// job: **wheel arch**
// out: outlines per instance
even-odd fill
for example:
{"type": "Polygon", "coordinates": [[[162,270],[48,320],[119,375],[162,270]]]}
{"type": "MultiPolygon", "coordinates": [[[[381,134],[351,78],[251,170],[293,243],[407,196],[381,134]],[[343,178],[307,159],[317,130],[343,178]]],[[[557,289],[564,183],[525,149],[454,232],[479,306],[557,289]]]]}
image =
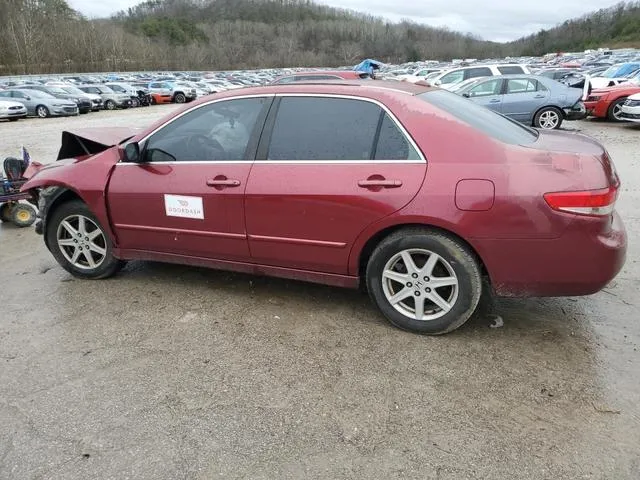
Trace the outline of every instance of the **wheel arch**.
{"type": "MultiPolygon", "coordinates": [[[[475,247],[470,243],[457,233],[452,230],[431,224],[425,223],[409,222],[388,226],[376,232],[368,238],[361,249],[357,253],[357,274],[360,279],[364,278],[368,262],[375,248],[386,238],[390,235],[400,230],[408,228],[422,228],[446,234],[454,238],[467,247],[477,261],[480,267],[482,275],[486,277],[491,285],[491,277],[484,261],[475,247]]],[[[366,284],[361,281],[361,285],[366,284]]]]}
{"type": "Polygon", "coordinates": [[[553,108],[557,110],[560,114],[562,118],[562,119],[566,119],[565,114],[563,109],[557,105],[553,104],[548,104],[540,107],[535,111],[532,117],[532,123],[535,123],[535,120],[538,114],[543,110],[549,108],[553,108]]]}
{"type": "Polygon", "coordinates": [[[80,194],[71,188],[66,186],[54,185],[49,186],[54,186],[59,188],[51,197],[48,203],[45,204],[43,212],[40,212],[41,216],[44,212],[44,215],[42,218],[43,224],[43,234],[45,245],[49,248],[46,232],[47,226],[46,218],[62,205],[70,201],[77,200],[81,201],[86,204],[86,202],[80,195],[80,194]]]}

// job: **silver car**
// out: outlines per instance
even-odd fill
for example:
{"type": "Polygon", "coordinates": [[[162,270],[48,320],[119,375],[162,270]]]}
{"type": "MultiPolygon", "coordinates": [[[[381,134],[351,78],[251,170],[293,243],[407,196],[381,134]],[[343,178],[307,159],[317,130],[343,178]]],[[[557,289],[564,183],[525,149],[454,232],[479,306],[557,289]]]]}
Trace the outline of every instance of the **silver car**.
{"type": "Polygon", "coordinates": [[[79,85],[78,88],[84,92],[99,95],[103,100],[104,109],[108,110],[112,110],[116,108],[128,108],[132,106],[131,98],[126,94],[118,93],[104,85],[96,85],[92,84],[90,85],[79,85]]]}
{"type": "Polygon", "coordinates": [[[554,80],[545,77],[533,75],[505,75],[478,79],[458,88],[454,92],[490,109],[502,114],[516,121],[542,129],[559,129],[564,120],[576,120],[585,118],[586,110],[582,100],[583,90],[576,88],[572,88],[554,80]]]}
{"type": "Polygon", "coordinates": [[[0,100],[0,119],[7,119],[10,121],[16,121],[27,116],[27,111],[25,106],[19,102],[7,100],[0,100]]]}
{"type": "Polygon", "coordinates": [[[27,108],[28,116],[37,116],[41,118],[45,118],[51,116],[63,116],[78,115],[79,111],[76,103],[68,100],[57,98],[47,93],[36,90],[11,89],[4,91],[0,91],[0,99],[10,99],[23,104],[27,108]]]}

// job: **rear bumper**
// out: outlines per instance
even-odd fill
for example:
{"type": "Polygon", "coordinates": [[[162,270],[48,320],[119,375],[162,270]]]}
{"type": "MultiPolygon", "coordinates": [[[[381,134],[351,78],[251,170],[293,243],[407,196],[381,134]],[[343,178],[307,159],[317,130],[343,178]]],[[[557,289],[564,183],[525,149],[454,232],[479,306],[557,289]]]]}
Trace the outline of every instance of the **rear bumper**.
{"type": "MultiPolygon", "coordinates": [[[[595,219],[592,226],[585,228],[569,228],[561,238],[546,240],[516,240],[512,239],[490,240],[479,240],[473,244],[485,262],[495,291],[500,296],[530,297],[543,296],[559,297],[564,296],[580,296],[593,294],[601,290],[616,277],[625,263],[627,246],[626,232],[622,220],[615,211],[610,220],[611,226],[604,232],[598,233],[595,219]]],[[[590,222],[590,219],[580,219],[581,224],[590,222]]]]}

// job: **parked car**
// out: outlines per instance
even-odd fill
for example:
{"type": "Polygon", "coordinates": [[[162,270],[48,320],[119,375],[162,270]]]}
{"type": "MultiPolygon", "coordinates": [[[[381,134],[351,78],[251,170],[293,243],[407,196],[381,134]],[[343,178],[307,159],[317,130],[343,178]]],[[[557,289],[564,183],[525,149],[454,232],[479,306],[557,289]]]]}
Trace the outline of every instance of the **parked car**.
{"type": "Polygon", "coordinates": [[[586,117],[586,109],[581,100],[583,94],[582,90],[569,87],[549,78],[533,75],[510,75],[485,78],[474,81],[455,91],[459,95],[519,122],[543,129],[559,129],[564,120],[578,120],[586,117]]]}
{"type": "Polygon", "coordinates": [[[131,98],[127,94],[117,93],[105,85],[90,84],[86,85],[79,85],[78,88],[84,92],[98,95],[102,98],[104,109],[109,110],[113,110],[117,108],[128,108],[132,106],[131,98]]]}
{"type": "Polygon", "coordinates": [[[614,65],[610,67],[601,74],[601,77],[606,78],[619,78],[624,77],[632,73],[640,68],[640,62],[627,62],[614,65]]]}
{"type": "Polygon", "coordinates": [[[23,104],[16,101],[12,101],[0,98],[0,119],[5,119],[11,121],[16,121],[22,118],[27,118],[27,109],[23,104]]]}
{"type": "Polygon", "coordinates": [[[150,104],[165,104],[172,103],[172,97],[171,93],[167,92],[166,93],[152,92],[148,89],[149,82],[133,82],[132,86],[142,91],[147,92],[146,95],[148,95],[150,104]]]}
{"type": "Polygon", "coordinates": [[[68,92],[61,87],[51,86],[25,85],[20,89],[36,90],[47,93],[57,98],[68,100],[76,103],[78,107],[79,113],[84,114],[92,111],[92,103],[90,99],[84,95],[76,95],[68,92]]]}
{"type": "Polygon", "coordinates": [[[529,74],[530,72],[526,66],[514,64],[504,64],[500,65],[478,65],[458,68],[451,70],[445,71],[427,81],[429,85],[436,86],[447,89],[454,85],[467,79],[512,74],[529,74]]]}
{"type": "Polygon", "coordinates": [[[626,101],[629,96],[640,93],[640,87],[633,83],[622,84],[612,87],[592,90],[585,102],[588,115],[599,118],[606,118],[610,120],[619,122],[626,120],[621,116],[622,110],[622,106],[626,101]]]}
{"type": "Polygon", "coordinates": [[[636,123],[640,123],[640,93],[635,93],[637,94],[630,95],[625,102],[621,107],[620,117],[622,120],[629,121],[636,123]]]}
{"type": "Polygon", "coordinates": [[[148,89],[151,94],[158,94],[164,97],[170,96],[172,102],[179,103],[184,103],[190,101],[195,100],[197,96],[196,89],[186,86],[181,85],[179,82],[173,81],[155,81],[148,84],[148,89]]]}
{"type": "Polygon", "coordinates": [[[353,80],[370,78],[369,73],[350,70],[336,70],[334,71],[312,71],[298,72],[276,78],[271,84],[284,84],[305,81],[314,81],[335,80],[348,79],[353,80]]]}
{"type": "Polygon", "coordinates": [[[37,116],[41,118],[45,118],[51,116],[63,116],[78,115],[79,113],[77,104],[68,100],[57,98],[47,93],[34,90],[10,89],[12,90],[0,91],[0,99],[4,99],[9,98],[22,104],[26,107],[29,116],[37,116]]]}
{"type": "Polygon", "coordinates": [[[151,104],[151,96],[148,89],[145,87],[134,86],[134,85],[122,82],[111,82],[104,84],[117,93],[129,95],[132,103],[132,107],[147,106],[151,104]]]}
{"type": "Polygon", "coordinates": [[[77,87],[69,85],[71,86],[65,86],[60,88],[69,93],[76,96],[80,97],[85,96],[91,103],[91,111],[100,111],[103,107],[103,101],[101,96],[97,94],[84,92],[77,87]]]}
{"type": "Polygon", "coordinates": [[[354,288],[364,284],[374,302],[394,326],[426,334],[442,334],[458,328],[472,315],[484,290],[510,296],[589,295],[605,287],[623,267],[626,249],[625,229],[614,208],[620,185],[613,163],[603,146],[591,138],[573,133],[531,129],[447,91],[421,87],[409,83],[380,81],[268,86],[221,93],[186,105],[144,130],[121,128],[64,133],[58,162],[40,169],[23,187],[39,206],[41,219],[35,226],[58,263],[79,278],[106,278],[117,272],[126,260],[151,260],[181,263],[296,279],[354,288]],[[90,156],[80,145],[90,145],[90,156]]]}

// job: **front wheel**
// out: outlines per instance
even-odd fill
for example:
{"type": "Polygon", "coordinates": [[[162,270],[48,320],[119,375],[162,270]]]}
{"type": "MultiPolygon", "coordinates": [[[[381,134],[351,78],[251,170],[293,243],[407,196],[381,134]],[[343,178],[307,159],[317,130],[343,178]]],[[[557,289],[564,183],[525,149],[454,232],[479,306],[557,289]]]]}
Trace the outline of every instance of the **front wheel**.
{"type": "Polygon", "coordinates": [[[49,110],[46,106],[42,105],[41,105],[36,108],[36,115],[41,118],[45,118],[49,116],[50,114],[49,110]]]}
{"type": "Polygon", "coordinates": [[[551,130],[555,129],[559,129],[562,124],[563,120],[563,114],[557,108],[553,107],[546,107],[538,111],[534,118],[533,126],[537,128],[551,130]]]}
{"type": "Polygon", "coordinates": [[[617,122],[622,122],[626,120],[622,116],[622,107],[628,98],[624,97],[617,100],[611,104],[607,112],[607,116],[609,120],[617,122]]]}
{"type": "Polygon", "coordinates": [[[186,102],[186,96],[182,93],[177,93],[174,98],[175,102],[181,104],[186,102]]]}
{"type": "Polygon", "coordinates": [[[105,109],[110,110],[114,110],[116,107],[116,105],[114,101],[112,100],[107,100],[104,105],[105,109]]]}
{"type": "Polygon", "coordinates": [[[422,334],[437,335],[451,332],[465,323],[475,311],[481,296],[482,286],[480,267],[474,256],[462,242],[447,234],[427,229],[413,228],[399,231],[384,239],[374,251],[367,265],[366,280],[368,291],[373,301],[392,324],[402,329],[422,334]]]}
{"type": "Polygon", "coordinates": [[[111,240],[99,221],[83,202],[77,200],[65,203],[55,210],[47,221],[47,243],[56,260],[66,270],[77,277],[88,279],[102,279],[113,275],[121,269],[124,263],[113,256],[112,252],[113,248],[111,240]]]}
{"type": "Polygon", "coordinates": [[[131,100],[131,107],[135,108],[140,106],[140,102],[138,98],[134,97],[131,100]]]}

